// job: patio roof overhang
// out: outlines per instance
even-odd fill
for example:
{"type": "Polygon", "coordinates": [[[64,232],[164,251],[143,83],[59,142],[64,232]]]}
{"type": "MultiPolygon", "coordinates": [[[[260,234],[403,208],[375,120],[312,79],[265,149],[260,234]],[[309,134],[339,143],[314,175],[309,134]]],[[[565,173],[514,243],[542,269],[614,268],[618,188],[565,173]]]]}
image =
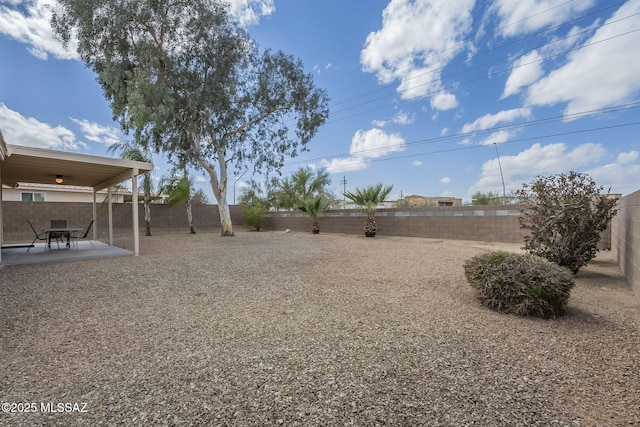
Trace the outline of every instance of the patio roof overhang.
{"type": "Polygon", "coordinates": [[[6,152],[0,170],[0,178],[3,184],[14,187],[20,182],[55,184],[55,180],[58,175],[63,177],[63,184],[88,187],[98,191],[132,178],[132,174],[138,175],[152,170],[153,165],[148,163],[65,152],[6,144],[6,152]]]}
{"type": "MultiPolygon", "coordinates": [[[[131,179],[133,184],[133,188],[137,188],[137,176],[152,170],[154,166],[150,163],[72,153],[16,145],[6,144],[3,135],[0,131],[0,243],[2,243],[2,184],[15,187],[19,182],[42,183],[55,184],[57,175],[63,176],[63,184],[93,188],[94,193],[122,182],[131,179]]],[[[134,230],[134,253],[139,254],[138,229],[138,220],[137,192],[134,190],[134,201],[132,205],[134,230]]],[[[109,221],[109,235],[112,235],[111,221],[109,221]]],[[[96,215],[95,198],[94,196],[94,220],[96,215]]]]}

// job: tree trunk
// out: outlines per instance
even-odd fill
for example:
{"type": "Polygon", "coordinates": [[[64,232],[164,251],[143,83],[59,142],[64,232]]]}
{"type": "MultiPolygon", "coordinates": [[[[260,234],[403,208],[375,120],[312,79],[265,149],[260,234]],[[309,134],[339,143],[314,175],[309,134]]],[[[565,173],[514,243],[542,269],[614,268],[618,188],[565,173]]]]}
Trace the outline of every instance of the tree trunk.
{"type": "Polygon", "coordinates": [[[193,225],[192,212],[192,208],[191,199],[187,199],[186,204],[188,220],[191,235],[192,234],[196,234],[196,232],[193,225]]]}
{"type": "Polygon", "coordinates": [[[197,157],[198,162],[209,174],[213,193],[218,205],[220,215],[221,229],[221,236],[234,236],[229,206],[227,200],[227,168],[226,161],[224,157],[225,152],[221,147],[218,151],[218,163],[220,170],[219,181],[218,179],[218,175],[214,167],[210,165],[201,157],[197,157]]]}
{"type": "Polygon", "coordinates": [[[364,229],[364,233],[366,237],[375,237],[377,231],[377,227],[374,216],[371,216],[367,218],[366,223],[364,229]]]}
{"type": "Polygon", "coordinates": [[[145,196],[143,205],[144,209],[145,227],[145,235],[147,236],[151,236],[151,217],[150,206],[150,202],[149,198],[145,196]]]}
{"type": "Polygon", "coordinates": [[[230,213],[230,209],[225,197],[220,200],[218,200],[218,206],[220,215],[221,231],[221,236],[234,236],[230,213]]]}

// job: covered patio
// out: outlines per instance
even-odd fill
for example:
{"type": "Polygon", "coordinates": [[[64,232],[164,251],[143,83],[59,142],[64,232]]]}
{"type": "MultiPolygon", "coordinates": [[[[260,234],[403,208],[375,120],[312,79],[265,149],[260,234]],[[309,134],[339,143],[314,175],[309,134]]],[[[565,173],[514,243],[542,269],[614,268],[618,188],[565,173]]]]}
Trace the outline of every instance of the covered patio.
{"type": "Polygon", "coordinates": [[[0,132],[0,241],[3,245],[0,255],[0,266],[22,264],[53,262],[68,260],[92,258],[103,256],[139,255],[138,199],[137,189],[137,176],[152,170],[153,165],[149,163],[57,151],[7,144],[0,132]],[[14,187],[20,182],[39,183],[58,183],[92,188],[93,192],[92,220],[97,220],[96,192],[104,189],[108,189],[108,235],[107,242],[97,242],[98,226],[95,222],[90,237],[96,247],[92,248],[89,242],[79,242],[78,248],[45,250],[44,243],[35,245],[27,252],[30,241],[20,245],[4,245],[4,227],[2,189],[3,185],[14,187]],[[132,179],[132,216],[133,252],[113,247],[113,215],[111,199],[111,187],[132,179]]]}

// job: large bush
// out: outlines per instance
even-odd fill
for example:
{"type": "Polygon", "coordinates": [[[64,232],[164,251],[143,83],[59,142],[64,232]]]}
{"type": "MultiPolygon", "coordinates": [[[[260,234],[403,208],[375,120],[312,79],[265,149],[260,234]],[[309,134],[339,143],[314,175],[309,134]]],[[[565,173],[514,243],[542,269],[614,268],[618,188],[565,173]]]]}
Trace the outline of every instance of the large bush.
{"type": "Polygon", "coordinates": [[[545,318],[556,317],[563,314],[565,305],[568,301],[571,289],[574,285],[572,273],[567,269],[537,256],[529,254],[518,254],[499,251],[477,256],[468,260],[464,264],[465,274],[472,287],[477,288],[479,298],[482,304],[490,308],[503,312],[524,316],[528,315],[545,318]]]}
{"type": "Polygon", "coordinates": [[[574,274],[596,256],[600,233],[605,230],[616,213],[615,207],[617,200],[602,193],[602,187],[597,187],[594,181],[585,174],[572,172],[548,177],[538,177],[515,193],[522,205],[521,227],[530,233],[525,237],[524,249],[531,253],[545,258],[561,266],[569,268],[574,274]]]}

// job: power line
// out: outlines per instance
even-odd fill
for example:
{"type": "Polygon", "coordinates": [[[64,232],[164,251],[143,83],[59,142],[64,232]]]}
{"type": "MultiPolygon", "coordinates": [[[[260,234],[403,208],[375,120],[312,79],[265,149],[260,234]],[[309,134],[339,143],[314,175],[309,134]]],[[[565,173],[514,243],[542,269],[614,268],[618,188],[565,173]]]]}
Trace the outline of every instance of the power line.
{"type": "MultiPolygon", "coordinates": [[[[540,139],[545,139],[562,136],[586,133],[640,125],[640,121],[636,122],[632,122],[606,126],[591,128],[570,131],[550,134],[546,134],[529,137],[510,140],[502,143],[503,145],[540,139]]],[[[471,146],[466,146],[436,150],[426,152],[389,157],[381,158],[372,158],[366,160],[369,162],[378,162],[425,156],[435,154],[441,154],[451,152],[464,151],[482,148],[485,148],[491,145],[469,145],[471,146]]],[[[305,163],[312,162],[314,159],[286,164],[287,166],[291,166],[297,163],[305,163]]],[[[359,164],[360,161],[342,163],[345,165],[359,164]]],[[[326,159],[327,157],[315,159],[318,160],[326,159]]]]}
{"type": "MultiPolygon", "coordinates": [[[[449,91],[475,82],[493,77],[502,74],[530,65],[570,53],[582,49],[602,43],[640,31],[640,28],[636,29],[568,49],[564,51],[533,60],[529,62],[510,66],[500,71],[485,75],[459,83],[454,84],[434,90],[419,97],[429,97],[441,92],[449,91]]],[[[336,111],[334,114],[340,113],[358,108],[362,106],[394,96],[398,93],[404,93],[415,89],[419,87],[435,83],[439,81],[498,63],[508,58],[502,57],[495,60],[478,65],[465,70],[450,74],[403,90],[392,95],[387,95],[336,111]]],[[[375,111],[392,107],[415,100],[415,98],[410,98],[395,102],[328,121],[324,124],[330,124],[345,120],[375,111]]],[[[572,34],[566,37],[555,40],[549,43],[537,46],[526,52],[529,53],[533,51],[584,33],[592,30],[585,30],[581,32],[572,34]]],[[[598,28],[615,23],[639,15],[640,13],[636,13],[620,19],[606,23],[598,28]]]]}
{"type": "Polygon", "coordinates": [[[552,123],[567,120],[573,120],[586,117],[636,108],[640,108],[640,101],[639,101],[597,109],[587,110],[565,115],[556,116],[492,127],[484,129],[458,133],[453,135],[449,135],[422,139],[400,144],[388,145],[382,148],[369,149],[327,156],[288,163],[288,165],[300,163],[303,163],[348,156],[364,156],[374,154],[378,152],[392,150],[419,145],[423,145],[459,139],[463,139],[467,137],[492,133],[497,131],[529,127],[552,123]]]}
{"type": "MultiPolygon", "coordinates": [[[[528,35],[502,44],[493,48],[480,51],[471,56],[449,63],[446,65],[412,77],[406,80],[410,80],[430,74],[458,64],[467,62],[478,57],[524,41],[542,34],[556,30],[566,25],[577,22],[623,4],[626,2],[618,2],[573,19],[564,22],[554,26],[532,33],[528,35]]],[[[385,90],[396,85],[395,83],[391,83],[382,87],[348,99],[332,104],[333,107],[385,90]]],[[[546,10],[519,20],[521,22],[553,9],[562,5],[557,5],[546,10]]],[[[461,42],[456,45],[444,50],[443,52],[459,48],[465,45],[465,42],[461,42]]],[[[349,88],[361,85],[375,79],[375,77],[362,82],[348,87],[349,88]]],[[[514,23],[496,29],[497,32],[514,24],[514,23]]],[[[436,54],[431,54],[424,58],[425,61],[436,54]]],[[[601,28],[602,26],[611,24],[613,22],[604,24],[596,29],[601,28]]],[[[406,66],[399,69],[400,70],[408,68],[411,66],[406,66]]],[[[568,36],[559,40],[565,39],[572,36],[568,36]]],[[[562,4],[570,3],[571,0],[562,4]]],[[[506,56],[502,59],[508,59],[506,56]]],[[[591,31],[592,29],[584,31],[591,31]]]]}

